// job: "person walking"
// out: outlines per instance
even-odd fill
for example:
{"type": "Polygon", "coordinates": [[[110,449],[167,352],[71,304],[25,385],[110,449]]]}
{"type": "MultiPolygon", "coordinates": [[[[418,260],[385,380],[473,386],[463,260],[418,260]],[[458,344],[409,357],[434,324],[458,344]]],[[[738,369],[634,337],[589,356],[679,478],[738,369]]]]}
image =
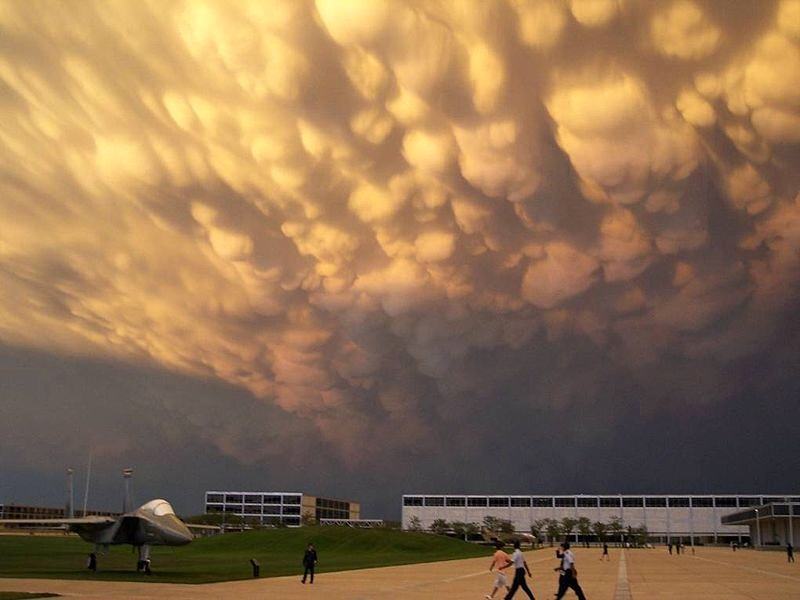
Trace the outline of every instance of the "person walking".
{"type": "Polygon", "coordinates": [[[795,561],[794,554],[794,550],[793,546],[791,542],[787,542],[786,548],[787,554],[787,562],[794,563],[795,561]]]}
{"type": "Polygon", "coordinates": [[[608,544],[605,542],[603,542],[603,550],[602,555],[600,561],[605,560],[609,561],[610,559],[608,547],[608,544]]]}
{"type": "Polygon", "coordinates": [[[313,543],[309,543],[303,557],[304,574],[301,583],[305,584],[307,578],[310,574],[310,584],[314,584],[314,576],[315,568],[318,562],[317,553],[313,543]]]}
{"type": "Polygon", "coordinates": [[[486,600],[491,600],[501,587],[505,587],[507,592],[510,590],[507,578],[503,571],[505,569],[513,563],[509,556],[502,550],[503,544],[500,542],[496,542],[496,550],[492,558],[489,570],[491,572],[496,571],[494,583],[491,593],[485,596],[486,600]]]}
{"type": "Polygon", "coordinates": [[[526,573],[530,578],[532,575],[523,554],[520,549],[520,544],[519,540],[514,540],[514,551],[511,558],[511,562],[515,569],[515,575],[510,589],[505,597],[505,600],[510,600],[515,594],[520,587],[528,596],[531,600],[535,600],[533,595],[526,582],[525,577],[526,573]]]}
{"type": "Polygon", "coordinates": [[[570,547],[570,543],[566,541],[561,544],[561,552],[557,553],[561,560],[560,566],[554,569],[560,573],[558,591],[556,594],[556,600],[563,598],[566,593],[567,589],[572,589],[580,600],[586,600],[585,596],[577,580],[577,570],[575,566],[575,559],[570,547]]]}
{"type": "Polygon", "coordinates": [[[673,553],[673,545],[671,541],[669,541],[668,544],[668,550],[670,555],[674,554],[673,553]]]}

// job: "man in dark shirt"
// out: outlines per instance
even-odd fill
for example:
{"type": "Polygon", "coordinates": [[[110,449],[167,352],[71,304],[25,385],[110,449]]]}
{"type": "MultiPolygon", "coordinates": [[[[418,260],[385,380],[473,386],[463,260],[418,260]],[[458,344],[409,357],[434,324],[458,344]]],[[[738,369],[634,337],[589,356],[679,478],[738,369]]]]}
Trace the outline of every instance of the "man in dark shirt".
{"type": "Polygon", "coordinates": [[[787,562],[791,562],[793,563],[795,562],[793,545],[791,543],[787,543],[786,549],[787,551],[787,562]]]}
{"type": "Polygon", "coordinates": [[[303,557],[304,574],[301,583],[305,584],[307,576],[310,575],[310,583],[313,584],[315,567],[318,561],[316,549],[312,543],[309,543],[303,557]]]}

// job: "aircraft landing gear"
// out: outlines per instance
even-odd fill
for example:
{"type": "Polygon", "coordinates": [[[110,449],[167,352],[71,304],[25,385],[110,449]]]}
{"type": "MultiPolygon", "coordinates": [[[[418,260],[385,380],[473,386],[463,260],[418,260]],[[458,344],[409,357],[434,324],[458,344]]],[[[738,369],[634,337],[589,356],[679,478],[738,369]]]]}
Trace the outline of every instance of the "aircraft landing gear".
{"type": "Polygon", "coordinates": [[[143,572],[147,575],[151,575],[152,573],[150,565],[151,564],[150,557],[150,546],[146,545],[138,546],[139,555],[139,559],[137,563],[137,572],[143,572]]]}

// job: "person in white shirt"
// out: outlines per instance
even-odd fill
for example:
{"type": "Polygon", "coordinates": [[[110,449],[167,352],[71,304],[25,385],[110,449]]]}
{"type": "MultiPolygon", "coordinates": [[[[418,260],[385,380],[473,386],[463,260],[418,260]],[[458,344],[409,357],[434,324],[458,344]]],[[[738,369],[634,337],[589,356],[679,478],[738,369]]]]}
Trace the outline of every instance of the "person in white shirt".
{"type": "Polygon", "coordinates": [[[511,587],[504,599],[509,600],[515,595],[517,589],[521,588],[528,596],[531,600],[535,600],[533,594],[527,585],[525,578],[526,573],[530,577],[531,573],[523,554],[520,549],[520,543],[518,539],[514,543],[514,553],[512,554],[511,561],[515,569],[515,576],[511,587]]]}
{"type": "Polygon", "coordinates": [[[557,556],[561,559],[561,565],[554,570],[560,572],[558,593],[556,595],[556,600],[563,598],[568,588],[572,589],[580,600],[586,600],[585,596],[577,580],[577,570],[575,566],[575,559],[570,547],[570,543],[565,541],[561,545],[561,551],[557,552],[557,556]]]}

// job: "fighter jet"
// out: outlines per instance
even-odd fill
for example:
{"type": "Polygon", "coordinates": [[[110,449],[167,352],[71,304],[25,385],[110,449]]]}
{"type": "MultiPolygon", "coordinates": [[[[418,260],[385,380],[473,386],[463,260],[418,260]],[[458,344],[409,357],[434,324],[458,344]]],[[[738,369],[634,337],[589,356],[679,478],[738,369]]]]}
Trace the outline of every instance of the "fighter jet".
{"type": "MultiPolygon", "coordinates": [[[[63,527],[78,534],[83,540],[95,544],[96,553],[105,553],[110,545],[129,544],[138,549],[139,559],[137,570],[149,570],[150,546],[181,546],[190,543],[193,537],[189,527],[177,517],[171,505],[164,499],[154,499],[134,510],[130,510],[130,496],[126,493],[122,515],[116,518],[107,516],[92,516],[58,519],[12,519],[0,520],[0,524],[18,524],[63,527]]],[[[131,477],[128,471],[126,478],[131,477]]]]}

